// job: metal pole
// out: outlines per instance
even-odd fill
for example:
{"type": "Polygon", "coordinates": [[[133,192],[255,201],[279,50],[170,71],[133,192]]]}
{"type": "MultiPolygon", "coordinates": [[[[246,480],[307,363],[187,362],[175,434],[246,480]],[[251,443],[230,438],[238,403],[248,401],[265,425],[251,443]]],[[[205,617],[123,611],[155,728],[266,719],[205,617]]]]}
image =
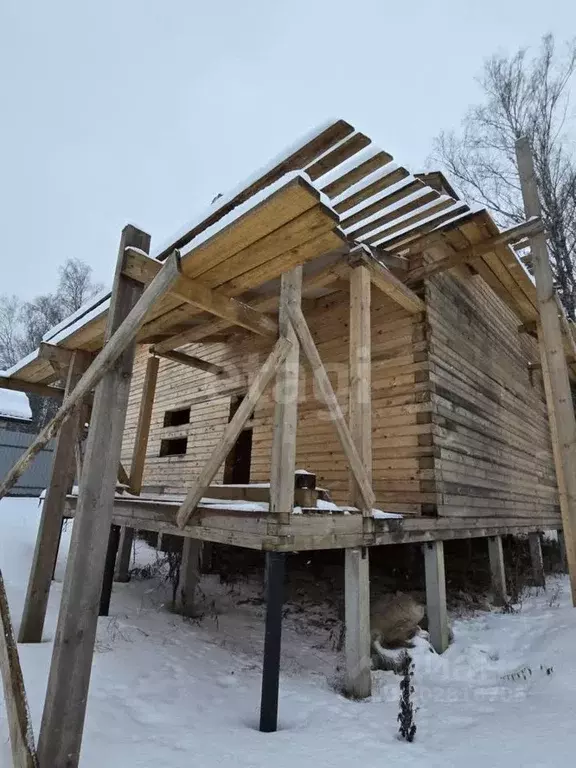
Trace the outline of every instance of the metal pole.
{"type": "Polygon", "coordinates": [[[261,699],[260,722],[260,732],[272,732],[277,731],[279,687],[279,678],[281,647],[282,613],[284,594],[285,562],[286,555],[282,552],[267,552],[266,557],[267,601],[261,699]]]}

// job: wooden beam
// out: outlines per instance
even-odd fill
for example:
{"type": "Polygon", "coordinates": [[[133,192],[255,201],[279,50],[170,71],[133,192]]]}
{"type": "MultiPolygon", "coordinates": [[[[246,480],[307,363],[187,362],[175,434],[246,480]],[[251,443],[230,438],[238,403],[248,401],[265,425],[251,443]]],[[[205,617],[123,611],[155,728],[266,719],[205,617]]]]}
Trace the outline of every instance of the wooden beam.
{"type": "Polygon", "coordinates": [[[430,637],[430,641],[437,653],[442,654],[449,646],[449,631],[446,598],[444,551],[443,541],[435,541],[424,545],[426,594],[427,606],[428,626],[430,637]]]}
{"type": "Polygon", "coordinates": [[[528,535],[533,584],[539,587],[545,587],[546,584],[541,543],[541,537],[539,532],[533,532],[528,535]]]}
{"type": "Polygon", "coordinates": [[[263,393],[292,347],[287,338],[280,338],[277,342],[261,369],[252,381],[245,397],[231,420],[227,425],[220,441],[212,453],[210,457],[177,513],[177,523],[180,528],[184,528],[189,520],[202,496],[214,478],[218,470],[231,449],[263,393]]]}
{"type": "Polygon", "coordinates": [[[125,246],[131,245],[148,250],[151,239],[147,234],[128,225],[122,233],[103,349],[64,404],[72,401],[77,392],[83,394],[97,384],[84,462],[84,466],[62,594],[39,740],[38,751],[40,765],[71,768],[78,768],[86,709],[106,555],[111,527],[117,479],[136,343],[136,334],[149,308],[159,296],[163,295],[178,275],[177,257],[170,258],[158,278],[144,293],[141,285],[125,278],[122,272],[125,246]]]}
{"type": "MultiPolygon", "coordinates": [[[[74,354],[74,350],[71,350],[51,344],[45,342],[41,342],[38,349],[38,358],[46,361],[59,368],[64,368],[67,370],[74,354]]],[[[93,357],[88,353],[84,353],[88,356],[93,357]]]]}
{"type": "Polygon", "coordinates": [[[488,549],[491,580],[495,603],[497,605],[505,605],[507,602],[507,594],[506,577],[502,541],[502,536],[496,536],[488,537],[488,549]]]}
{"type": "Polygon", "coordinates": [[[49,386],[49,385],[31,382],[11,377],[7,377],[0,375],[0,389],[23,392],[27,394],[36,395],[44,397],[49,397],[60,400],[63,399],[65,390],[62,388],[49,386]]]}
{"type": "Polygon", "coordinates": [[[381,264],[362,247],[351,253],[349,258],[351,266],[361,264],[369,270],[372,283],[390,298],[412,314],[423,312],[425,308],[424,302],[386,267],[381,264]]]}
{"type": "Polygon", "coordinates": [[[358,485],[364,508],[373,509],[375,499],[369,475],[359,454],[327,374],[303,314],[299,307],[289,306],[287,310],[303,350],[311,367],[316,383],[324,401],[333,419],[334,425],[355,480],[358,485]]]}
{"type": "MultiPolygon", "coordinates": [[[[180,274],[179,278],[170,288],[170,294],[185,302],[226,320],[233,324],[243,327],[259,335],[268,336],[276,336],[278,332],[277,324],[274,320],[259,312],[248,305],[204,285],[201,281],[196,279],[192,280],[180,274]]],[[[123,274],[145,284],[150,283],[163,267],[161,263],[132,248],[128,248],[126,254],[126,261],[123,274]]]]}
{"type": "Polygon", "coordinates": [[[346,694],[353,699],[365,699],[371,695],[370,617],[369,561],[367,547],[345,548],[345,647],[346,667],[345,686],[346,694]]]}
{"type": "MultiPolygon", "coordinates": [[[[82,430],[81,418],[84,406],[80,402],[60,429],[55,447],[50,481],[42,508],[21,623],[18,638],[20,643],[41,643],[54,564],[58,553],[65,500],[73,485],[75,466],[75,449],[82,430]]],[[[67,395],[72,392],[89,364],[91,357],[80,352],[74,352],[70,360],[66,388],[67,395]]]]}
{"type": "Polygon", "coordinates": [[[164,264],[161,271],[147,288],[107,341],[101,351],[83,375],[72,393],[66,397],[62,405],[54,417],[31,444],[6,476],[0,486],[0,499],[4,497],[13,486],[35,457],[55,434],[76,405],[97,385],[135,338],[151,306],[168,291],[179,275],[179,256],[175,253],[164,264]]]}
{"type": "Polygon", "coordinates": [[[290,351],[278,370],[276,382],[273,435],[272,442],[270,488],[270,511],[278,515],[278,522],[283,525],[290,524],[294,506],[294,479],[296,464],[296,442],[298,415],[299,362],[300,347],[288,313],[288,306],[301,307],[302,277],[302,266],[282,275],[281,281],[279,323],[280,335],[291,343],[290,351]]]}
{"type": "Polygon", "coordinates": [[[228,377],[229,375],[225,368],[201,359],[201,358],[176,351],[158,352],[153,347],[151,351],[158,356],[171,361],[213,374],[220,377],[228,377]]]}
{"type": "Polygon", "coordinates": [[[38,763],[35,746],[31,719],[26,696],[24,682],[17,647],[10,616],[6,592],[2,574],[0,569],[0,671],[3,683],[6,717],[7,717],[11,748],[13,768],[38,768],[38,763]]]}
{"type": "Polygon", "coordinates": [[[173,608],[175,612],[189,618],[195,617],[195,597],[196,589],[200,580],[200,571],[202,552],[202,542],[198,540],[187,537],[182,539],[182,557],[179,572],[178,582],[176,588],[173,608]]]}
{"type": "Polygon", "coordinates": [[[544,228],[542,222],[538,216],[514,226],[483,242],[475,244],[461,250],[453,252],[436,261],[410,271],[407,276],[406,283],[412,285],[448,269],[465,263],[472,262],[493,251],[500,246],[509,244],[527,235],[544,234],[544,228]]]}
{"type": "MultiPolygon", "coordinates": [[[[556,435],[552,433],[552,441],[557,440],[556,450],[561,471],[557,473],[558,484],[564,483],[564,490],[560,489],[560,494],[565,496],[565,502],[561,508],[570,576],[573,603],[576,607],[576,421],[571,393],[568,369],[564,353],[561,324],[555,297],[553,276],[544,232],[531,236],[530,241],[542,333],[541,338],[545,354],[550,385],[550,398],[552,407],[549,411],[549,420],[556,424],[556,435]]],[[[517,141],[516,150],[526,217],[541,216],[541,209],[532,155],[528,139],[524,138],[517,141]]]]}

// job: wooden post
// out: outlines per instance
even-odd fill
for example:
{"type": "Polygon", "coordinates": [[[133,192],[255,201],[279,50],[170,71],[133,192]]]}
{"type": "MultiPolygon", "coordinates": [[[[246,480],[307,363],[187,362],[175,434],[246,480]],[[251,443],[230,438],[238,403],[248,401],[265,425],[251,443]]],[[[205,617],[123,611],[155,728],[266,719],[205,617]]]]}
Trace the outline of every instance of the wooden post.
{"type": "Polygon", "coordinates": [[[563,530],[557,530],[557,536],[559,552],[560,567],[562,572],[565,573],[567,572],[567,558],[565,538],[563,530]]]}
{"type": "MultiPolygon", "coordinates": [[[[576,421],[572,402],[568,370],[564,352],[561,326],[554,289],[553,275],[549,259],[545,233],[530,236],[531,252],[542,331],[541,336],[547,363],[552,407],[549,411],[550,422],[554,421],[556,434],[552,433],[552,440],[558,442],[555,454],[557,458],[557,479],[561,499],[565,496],[565,503],[561,505],[562,518],[571,583],[573,603],[576,607],[576,421]]],[[[517,160],[526,216],[530,218],[534,216],[541,217],[541,209],[532,154],[528,138],[521,138],[516,145],[517,160]]]]}
{"type": "Polygon", "coordinates": [[[120,526],[116,525],[111,525],[106,553],[101,595],[100,599],[99,616],[108,616],[109,613],[114,577],[115,566],[120,538],[120,526]]]}
{"type": "Polygon", "coordinates": [[[502,542],[502,537],[500,535],[488,537],[488,547],[491,582],[496,605],[504,605],[507,601],[507,590],[505,569],[502,542]]]}
{"type": "Polygon", "coordinates": [[[435,541],[424,545],[426,592],[428,624],[431,644],[438,653],[443,653],[449,646],[449,632],[446,599],[444,554],[443,541],[435,541]]]}
{"type": "Polygon", "coordinates": [[[279,688],[279,677],[281,650],[282,610],[284,595],[285,561],[286,555],[282,552],[266,552],[266,561],[267,607],[266,618],[260,714],[260,731],[265,733],[277,731],[279,688]]]}
{"type": "MultiPolygon", "coordinates": [[[[371,331],[370,314],[371,298],[370,273],[364,265],[352,269],[350,275],[349,406],[350,432],[363,464],[370,482],[372,477],[371,374],[371,331]]],[[[370,600],[369,557],[368,548],[345,549],[345,620],[346,672],[345,689],[348,696],[357,699],[368,698],[371,694],[370,635],[370,600]]],[[[363,510],[365,524],[372,522],[371,511],[364,503],[359,486],[352,471],[350,475],[351,503],[363,510]]]]}
{"type": "MultiPolygon", "coordinates": [[[[138,496],[141,492],[151,421],[159,368],[159,358],[151,355],[147,361],[146,369],[143,387],[129,478],[130,492],[138,496]]],[[[115,578],[119,582],[128,582],[134,535],[134,529],[126,526],[121,529],[119,552],[115,578]]]]}
{"type": "Polygon", "coordinates": [[[545,587],[545,577],[541,543],[541,537],[539,532],[533,532],[528,534],[530,556],[533,582],[535,586],[541,587],[545,587]]]}
{"type": "Polygon", "coordinates": [[[288,307],[292,305],[300,307],[301,303],[302,275],[302,267],[298,266],[290,272],[282,275],[281,284],[279,314],[279,326],[280,336],[288,339],[292,345],[288,354],[278,370],[276,382],[273,438],[271,459],[270,494],[270,511],[278,516],[278,524],[289,525],[294,505],[294,478],[296,463],[296,442],[298,410],[299,364],[300,347],[288,314],[288,307]]]}
{"type": "Polygon", "coordinates": [[[355,699],[364,699],[371,695],[370,619],[369,564],[367,548],[358,547],[345,549],[345,642],[346,668],[345,689],[348,696],[355,699]]]}
{"type": "Polygon", "coordinates": [[[186,617],[193,617],[195,606],[195,591],[200,579],[200,570],[202,550],[202,542],[188,537],[185,537],[182,543],[182,556],[178,584],[176,590],[174,605],[174,611],[186,617]]]}
{"type": "MultiPolygon", "coordinates": [[[[66,496],[73,482],[75,467],[75,447],[81,431],[81,417],[85,407],[80,403],[61,427],[55,447],[51,478],[42,509],[18,639],[20,643],[41,643],[52,576],[58,553],[66,496]]],[[[65,392],[67,397],[74,388],[89,362],[83,352],[76,352],[71,360],[68,373],[65,392]]]]}
{"type": "Polygon", "coordinates": [[[179,527],[184,528],[197,505],[233,446],[244,426],[250,417],[257,403],[291,348],[291,343],[285,338],[280,338],[277,342],[264,364],[251,383],[245,396],[233,417],[226,427],[220,441],[213,451],[194,485],[189,491],[187,496],[177,513],[177,523],[179,527]]]}
{"type": "MultiPolygon", "coordinates": [[[[113,506],[135,350],[135,334],[129,333],[116,359],[97,385],[86,449],[81,487],[77,503],[70,550],[64,584],[40,733],[38,751],[40,764],[52,768],[77,768],[79,762],[105,562],[105,558],[113,512],[113,506]]],[[[147,252],[150,242],[149,236],[132,226],[126,226],[122,234],[107,324],[104,353],[110,340],[137,303],[142,293],[142,286],[122,275],[125,248],[130,244],[147,252]]]]}
{"type": "Polygon", "coordinates": [[[38,768],[38,764],[34,742],[31,719],[27,701],[16,641],[14,636],[2,574],[0,570],[0,673],[3,683],[6,716],[8,723],[13,763],[13,768],[38,768]]]}

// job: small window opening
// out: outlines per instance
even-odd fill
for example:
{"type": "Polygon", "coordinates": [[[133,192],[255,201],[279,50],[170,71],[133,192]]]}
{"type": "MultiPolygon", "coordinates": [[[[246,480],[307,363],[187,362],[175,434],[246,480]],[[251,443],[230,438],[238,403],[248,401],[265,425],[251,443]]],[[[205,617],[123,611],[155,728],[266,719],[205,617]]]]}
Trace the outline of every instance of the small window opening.
{"type": "Polygon", "coordinates": [[[184,425],[190,423],[190,406],[188,408],[166,411],[164,415],[164,427],[171,427],[184,425]]]}
{"type": "Polygon", "coordinates": [[[160,453],[160,457],[176,455],[182,455],[186,454],[187,446],[187,437],[167,439],[161,440],[160,453]]]}
{"type": "MultiPolygon", "coordinates": [[[[245,428],[232,448],[225,462],[223,477],[224,484],[248,484],[250,480],[252,445],[253,430],[250,428],[245,428]]],[[[229,420],[231,420],[244,398],[244,394],[232,397],[230,405],[229,420]]]]}

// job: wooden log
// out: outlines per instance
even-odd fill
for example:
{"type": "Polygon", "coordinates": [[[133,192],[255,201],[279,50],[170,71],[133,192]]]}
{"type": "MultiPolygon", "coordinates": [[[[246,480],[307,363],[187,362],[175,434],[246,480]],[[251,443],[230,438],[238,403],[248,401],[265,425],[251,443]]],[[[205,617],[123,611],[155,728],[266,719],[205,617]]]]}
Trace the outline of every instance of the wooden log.
{"type": "MultiPolygon", "coordinates": [[[[75,451],[81,431],[82,403],[78,403],[75,409],[61,427],[55,448],[50,482],[43,504],[19,633],[19,643],[41,643],[52,576],[58,552],[66,496],[70,490],[74,479],[75,451]]],[[[66,397],[72,392],[89,363],[89,358],[81,352],[75,352],[71,359],[66,385],[66,397]]]]}
{"type": "Polygon", "coordinates": [[[423,545],[425,561],[425,569],[427,612],[430,641],[437,653],[442,653],[449,647],[449,633],[446,597],[444,554],[443,541],[435,541],[423,545]]]}
{"type": "Polygon", "coordinates": [[[179,276],[179,256],[176,252],[165,263],[161,271],[143,293],[84,374],[71,394],[66,397],[62,405],[54,417],[31,444],[6,476],[0,486],[0,499],[6,495],[42,448],[54,437],[61,425],[69,416],[74,407],[97,385],[135,338],[138,331],[142,325],[149,309],[169,288],[179,276]]]}
{"type": "Polygon", "coordinates": [[[0,671],[3,683],[6,716],[8,723],[13,764],[13,768],[38,768],[38,763],[34,741],[31,718],[26,697],[24,682],[15,638],[11,621],[6,593],[2,573],[0,569],[0,671]]]}
{"type": "Polygon", "coordinates": [[[156,352],[153,350],[158,356],[171,361],[213,374],[217,376],[224,377],[228,376],[226,369],[221,366],[216,365],[200,358],[176,351],[169,351],[161,353],[156,352]]]}
{"type": "Polygon", "coordinates": [[[279,321],[280,336],[287,339],[291,344],[290,351],[277,371],[272,444],[270,484],[270,511],[278,516],[278,523],[285,525],[290,523],[294,506],[294,476],[296,464],[296,439],[298,423],[298,400],[300,347],[288,313],[288,306],[301,306],[302,274],[302,266],[282,275],[280,294],[279,321]]]}
{"type": "Polygon", "coordinates": [[[496,536],[488,537],[488,545],[489,561],[492,587],[494,594],[495,604],[502,605],[506,604],[507,600],[507,591],[504,558],[502,544],[502,536],[496,536]]]}
{"type": "Polygon", "coordinates": [[[178,583],[176,589],[174,604],[174,611],[186,617],[193,618],[195,614],[195,594],[200,578],[200,570],[203,546],[201,541],[187,537],[182,540],[182,557],[180,567],[178,583]]]}
{"type": "MultiPolygon", "coordinates": [[[[553,414],[550,419],[555,421],[557,434],[552,434],[552,440],[557,442],[556,450],[560,460],[561,472],[557,472],[558,482],[564,484],[565,503],[561,508],[570,576],[573,603],[576,607],[576,421],[571,393],[569,375],[564,353],[561,326],[555,297],[553,276],[548,254],[545,233],[531,236],[530,242],[542,332],[541,336],[547,361],[553,414]]],[[[524,138],[517,141],[516,152],[526,217],[541,216],[541,209],[532,155],[528,139],[524,138]]]]}
{"type": "Polygon", "coordinates": [[[107,547],[112,519],[117,477],[135,350],[135,335],[150,305],[165,291],[178,275],[176,256],[168,260],[172,264],[143,295],[141,285],[124,277],[122,273],[125,247],[131,245],[148,250],[150,237],[132,226],[126,226],[122,234],[103,350],[73,392],[84,394],[98,381],[87,442],[82,480],[77,505],[48,682],[38,747],[40,765],[56,768],[78,768],[88,694],[107,547]]]}
{"type": "Polygon", "coordinates": [[[231,420],[227,425],[220,441],[212,453],[194,485],[190,490],[184,502],[177,513],[177,523],[180,528],[184,528],[206,490],[214,478],[219,468],[228,454],[251,415],[258,401],[290,350],[292,344],[285,338],[280,338],[277,342],[264,364],[252,382],[245,397],[231,420]]]}
{"type": "Polygon", "coordinates": [[[531,532],[528,536],[533,585],[540,587],[545,587],[546,584],[541,543],[541,536],[539,532],[531,532]]]}
{"type": "Polygon", "coordinates": [[[266,552],[266,575],[265,579],[267,599],[262,683],[259,731],[267,733],[277,731],[279,690],[279,678],[281,649],[282,611],[284,596],[285,562],[286,554],[278,552],[266,552]]]}
{"type": "Polygon", "coordinates": [[[61,388],[42,384],[25,381],[17,378],[7,377],[0,375],[0,389],[5,389],[13,391],[18,391],[30,394],[38,395],[44,397],[50,397],[58,400],[62,400],[64,396],[65,390],[61,388]]]}
{"type": "Polygon", "coordinates": [[[370,615],[369,551],[364,547],[345,548],[345,647],[346,665],[345,688],[346,694],[353,699],[364,699],[371,695],[370,615]]]}
{"type": "Polygon", "coordinates": [[[374,506],[375,497],[371,485],[370,478],[355,445],[341,409],[303,314],[300,308],[290,306],[287,310],[303,350],[308,360],[321,395],[332,417],[340,441],[348,462],[359,488],[364,507],[371,510],[374,506]]]}
{"type": "MultiPolygon", "coordinates": [[[[249,330],[259,335],[270,336],[276,336],[278,331],[276,322],[272,319],[249,306],[218,291],[208,287],[199,280],[189,278],[181,274],[179,278],[170,288],[170,294],[185,302],[249,330]]],[[[149,284],[162,269],[162,264],[137,250],[128,248],[124,273],[131,278],[149,284]]]]}

